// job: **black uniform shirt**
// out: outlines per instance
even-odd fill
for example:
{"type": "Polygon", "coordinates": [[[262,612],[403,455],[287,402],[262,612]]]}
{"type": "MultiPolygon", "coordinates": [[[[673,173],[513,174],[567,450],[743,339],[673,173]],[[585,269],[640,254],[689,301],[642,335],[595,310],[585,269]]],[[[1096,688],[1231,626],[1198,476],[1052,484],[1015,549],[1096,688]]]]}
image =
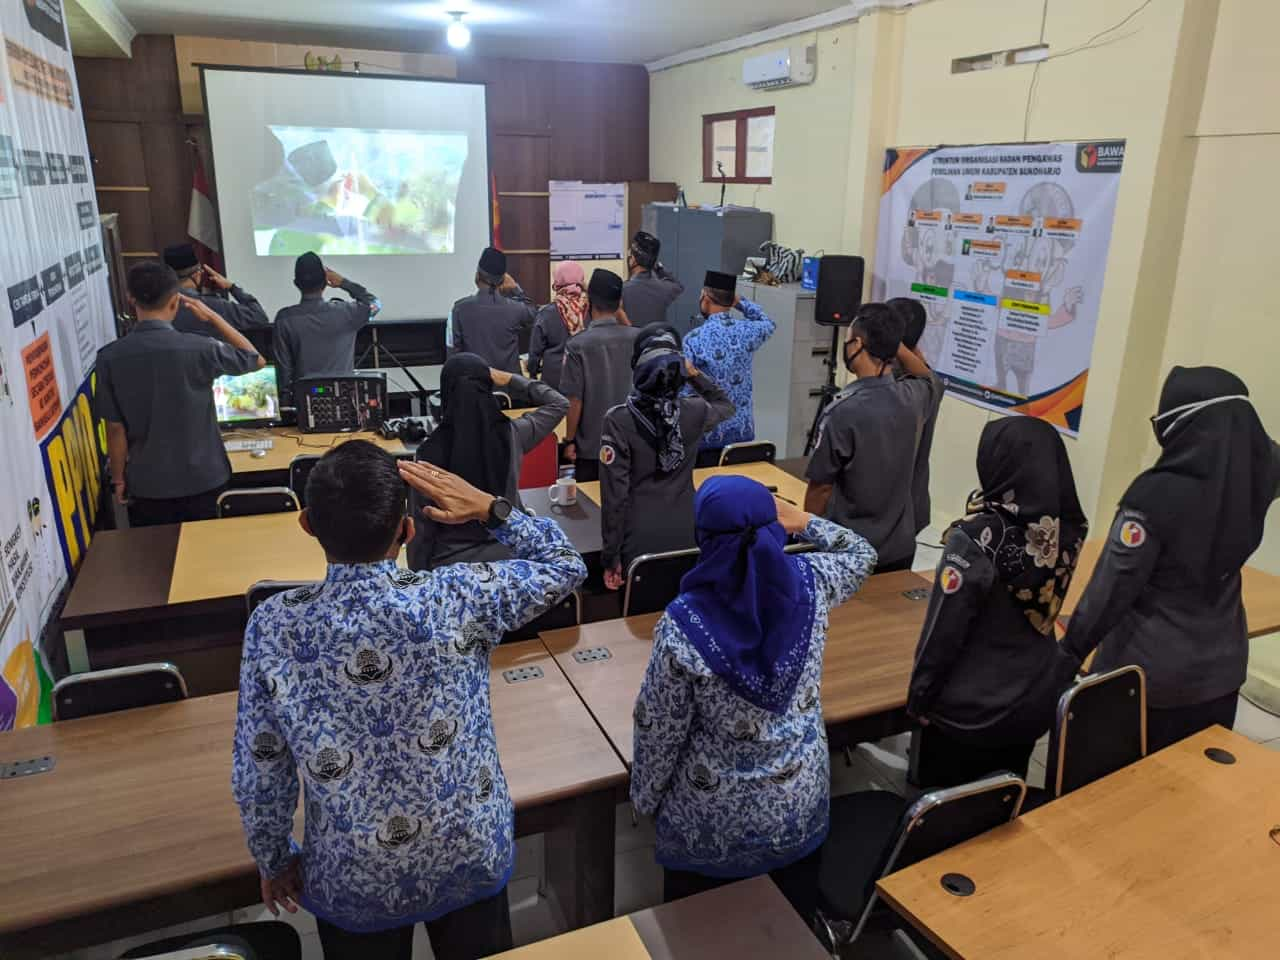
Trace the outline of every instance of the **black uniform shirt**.
{"type": "MultiPolygon", "coordinates": [[[[184,294],[199,300],[224,319],[237,331],[244,332],[254,329],[263,329],[270,326],[270,320],[258,299],[237,285],[232,285],[230,292],[232,300],[193,291],[182,290],[184,294]]],[[[198,319],[190,309],[183,305],[179,309],[173,325],[180,332],[196,334],[217,339],[219,335],[212,326],[198,319]]]]}
{"type": "Polygon", "coordinates": [[[246,374],[258,368],[259,354],[235,348],[221,341],[179,332],[162,321],[142,321],[124,338],[102,347],[97,357],[97,409],[101,418],[124,425],[128,439],[127,492],[142,499],[173,499],[205,493],[226,484],[232,472],[217,422],[212,387],[217,376],[246,374]]]}
{"type": "Polygon", "coordinates": [[[299,304],[282,309],[276,315],[274,340],[278,382],[283,395],[291,399],[293,382],[305,378],[329,374],[344,375],[353,372],[356,335],[380,309],[377,298],[363,287],[346,280],[341,288],[353,298],[352,302],[336,300],[328,301],[320,294],[305,296],[299,304]]]}
{"type": "Polygon", "coordinates": [[[451,353],[469,352],[478,355],[493,368],[516,374],[522,373],[519,359],[521,335],[532,326],[536,309],[518,287],[510,299],[491,289],[486,289],[456,302],[452,308],[450,321],[451,353]]]}
{"type": "Polygon", "coordinates": [[[601,433],[606,414],[613,407],[625,401],[632,388],[632,355],[637,329],[620,323],[615,316],[595,320],[582,332],[567,342],[560,390],[568,399],[581,399],[582,409],[576,437],[566,438],[576,443],[578,456],[591,460],[598,459],[601,433]]]}

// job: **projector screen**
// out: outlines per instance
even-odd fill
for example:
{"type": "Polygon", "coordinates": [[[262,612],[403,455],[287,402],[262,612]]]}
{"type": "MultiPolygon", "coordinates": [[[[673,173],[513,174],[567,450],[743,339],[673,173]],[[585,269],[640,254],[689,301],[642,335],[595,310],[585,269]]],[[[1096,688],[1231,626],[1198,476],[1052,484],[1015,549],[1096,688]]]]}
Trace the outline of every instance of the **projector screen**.
{"type": "Polygon", "coordinates": [[[292,282],[294,258],[307,251],[318,253],[327,265],[380,297],[383,320],[446,318],[454,301],[474,290],[475,265],[491,234],[485,88],[480,84],[329,73],[205,67],[202,76],[210,128],[223,250],[228,277],[258,297],[270,314],[300,298],[292,282]]]}

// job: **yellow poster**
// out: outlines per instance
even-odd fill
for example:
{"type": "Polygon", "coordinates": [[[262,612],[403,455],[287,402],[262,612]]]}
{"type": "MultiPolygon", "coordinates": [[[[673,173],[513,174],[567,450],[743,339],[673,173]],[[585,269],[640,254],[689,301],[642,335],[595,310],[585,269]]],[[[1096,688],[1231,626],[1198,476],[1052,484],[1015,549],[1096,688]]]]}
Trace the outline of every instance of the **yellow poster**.
{"type": "Polygon", "coordinates": [[[28,638],[14,648],[11,652],[3,668],[3,678],[17,698],[16,712],[13,725],[15,729],[34,725],[37,721],[41,692],[32,644],[28,638]]]}

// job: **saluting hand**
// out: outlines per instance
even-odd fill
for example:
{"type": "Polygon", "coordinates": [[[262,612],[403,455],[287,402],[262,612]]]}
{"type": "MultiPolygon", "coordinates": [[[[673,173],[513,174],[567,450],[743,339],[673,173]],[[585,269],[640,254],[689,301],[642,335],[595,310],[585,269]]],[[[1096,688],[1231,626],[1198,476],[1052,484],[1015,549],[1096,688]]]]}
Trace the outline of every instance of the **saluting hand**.
{"type": "Polygon", "coordinates": [[[490,368],[490,376],[492,382],[495,387],[503,387],[509,385],[512,377],[510,372],[499,370],[494,368],[490,368]]]}
{"type": "Polygon", "coordinates": [[[204,279],[211,285],[220,290],[229,290],[233,285],[226,277],[213,268],[207,265],[202,267],[202,274],[204,279]]]}
{"type": "Polygon", "coordinates": [[[182,303],[202,322],[210,324],[215,324],[221,319],[217,313],[200,300],[182,293],[180,297],[182,303]]]}
{"type": "Polygon", "coordinates": [[[791,502],[775,497],[778,521],[785,531],[789,534],[798,534],[805,529],[812,518],[811,514],[791,502]]]}
{"type": "Polygon", "coordinates": [[[486,521],[496,496],[479,490],[460,477],[429,463],[400,461],[399,468],[401,478],[414,490],[433,502],[436,506],[428,506],[423,509],[424,516],[441,523],[455,525],[473,521],[486,521]]]}
{"type": "Polygon", "coordinates": [[[339,288],[346,282],[344,277],[333,270],[326,268],[325,271],[326,282],[330,287],[339,288]]]}

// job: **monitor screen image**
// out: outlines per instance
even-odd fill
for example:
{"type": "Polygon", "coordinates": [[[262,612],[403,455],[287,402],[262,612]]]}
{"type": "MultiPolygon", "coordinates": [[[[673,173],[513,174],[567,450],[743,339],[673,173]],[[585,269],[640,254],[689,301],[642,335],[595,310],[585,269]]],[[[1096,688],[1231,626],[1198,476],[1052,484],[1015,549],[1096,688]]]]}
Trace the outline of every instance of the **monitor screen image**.
{"type": "Polygon", "coordinates": [[[217,419],[220,424],[238,424],[257,421],[270,421],[278,419],[280,406],[275,366],[269,365],[260,370],[239,376],[223,376],[214,381],[213,392],[217,419]]]}

